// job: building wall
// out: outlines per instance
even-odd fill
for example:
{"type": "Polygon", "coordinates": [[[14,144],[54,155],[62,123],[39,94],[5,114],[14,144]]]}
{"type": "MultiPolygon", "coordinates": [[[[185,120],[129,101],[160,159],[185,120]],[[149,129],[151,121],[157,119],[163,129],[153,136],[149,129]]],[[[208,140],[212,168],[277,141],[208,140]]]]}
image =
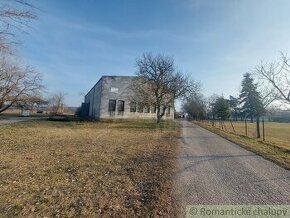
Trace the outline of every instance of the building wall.
{"type": "MultiPolygon", "coordinates": [[[[130,85],[135,77],[123,76],[103,76],[96,86],[90,91],[86,97],[90,103],[90,116],[97,118],[106,119],[137,119],[135,118],[142,119],[156,119],[156,113],[152,113],[150,107],[150,112],[148,113],[143,112],[139,114],[138,110],[135,112],[130,112],[130,107],[131,97],[133,93],[130,89],[130,85]],[[116,100],[116,110],[113,112],[109,112],[109,102],[110,98],[112,100],[116,100]],[[124,101],[124,112],[118,113],[118,100],[124,101]]],[[[163,119],[174,119],[174,108],[173,105],[170,109],[170,115],[164,115],[163,119]]]]}
{"type": "Polygon", "coordinates": [[[102,91],[101,93],[102,87],[102,77],[98,82],[88,93],[85,97],[85,103],[89,103],[89,114],[87,114],[91,117],[99,118],[100,116],[100,111],[101,103],[102,91]]]}

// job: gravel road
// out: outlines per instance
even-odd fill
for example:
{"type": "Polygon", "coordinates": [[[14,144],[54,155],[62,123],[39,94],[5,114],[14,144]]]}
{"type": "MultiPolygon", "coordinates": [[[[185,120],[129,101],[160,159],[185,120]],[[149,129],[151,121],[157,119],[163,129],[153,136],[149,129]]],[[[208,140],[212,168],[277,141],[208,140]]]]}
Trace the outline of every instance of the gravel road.
{"type": "Polygon", "coordinates": [[[176,194],[183,206],[190,204],[249,204],[290,204],[290,171],[284,169],[269,161],[230,142],[223,138],[187,121],[180,121],[182,126],[182,136],[180,139],[180,145],[179,168],[176,174],[176,194]]]}

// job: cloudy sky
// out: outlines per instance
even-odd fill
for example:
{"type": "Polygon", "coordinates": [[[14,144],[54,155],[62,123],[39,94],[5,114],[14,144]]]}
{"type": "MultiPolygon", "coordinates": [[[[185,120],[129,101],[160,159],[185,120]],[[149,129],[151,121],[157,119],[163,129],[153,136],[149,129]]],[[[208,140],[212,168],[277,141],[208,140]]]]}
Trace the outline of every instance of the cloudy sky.
{"type": "Polygon", "coordinates": [[[45,84],[47,88],[47,94],[61,91],[66,93],[66,104],[70,106],[77,106],[81,104],[83,98],[81,93],[86,93],[99,79],[103,75],[134,75],[136,70],[135,61],[144,52],[160,53],[174,57],[178,68],[203,84],[203,93],[208,96],[214,93],[226,96],[238,94],[243,73],[250,72],[260,61],[271,61],[279,58],[279,50],[289,54],[290,44],[290,1],[286,0],[101,0],[48,0],[39,0],[34,3],[41,9],[38,13],[39,19],[30,24],[29,34],[22,35],[20,52],[26,62],[33,66],[43,74],[45,84]]]}

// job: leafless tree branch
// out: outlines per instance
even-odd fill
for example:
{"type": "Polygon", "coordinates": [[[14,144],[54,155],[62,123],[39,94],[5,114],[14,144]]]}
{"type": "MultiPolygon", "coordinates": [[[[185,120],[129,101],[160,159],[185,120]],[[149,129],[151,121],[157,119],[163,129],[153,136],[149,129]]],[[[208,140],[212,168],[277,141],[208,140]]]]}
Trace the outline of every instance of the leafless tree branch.
{"type": "Polygon", "coordinates": [[[136,61],[137,67],[137,79],[133,84],[131,88],[133,91],[135,98],[144,103],[148,104],[152,104],[156,105],[157,113],[157,122],[159,122],[164,115],[167,108],[174,105],[174,100],[178,98],[183,97],[191,90],[197,87],[195,82],[189,80],[189,77],[176,70],[173,58],[159,54],[159,55],[154,56],[150,53],[144,53],[141,58],[136,61]]]}
{"type": "Polygon", "coordinates": [[[17,32],[26,33],[25,28],[28,27],[28,23],[32,20],[38,19],[37,18],[35,11],[37,8],[32,5],[34,4],[29,3],[29,0],[1,0],[4,1],[0,3],[0,52],[11,52],[11,46],[15,40],[17,32]]]}
{"type": "Polygon", "coordinates": [[[281,57],[279,61],[270,63],[260,63],[255,69],[254,73],[257,77],[259,81],[259,84],[264,94],[265,98],[267,98],[270,103],[274,101],[282,101],[286,103],[290,104],[290,60],[285,54],[281,53],[281,57]]]}
{"type": "Polygon", "coordinates": [[[44,88],[42,84],[42,79],[39,73],[35,71],[30,67],[21,67],[3,56],[0,60],[0,113],[4,111],[16,103],[32,101],[32,100],[41,95],[41,90],[44,88]]]}
{"type": "Polygon", "coordinates": [[[63,112],[64,106],[64,102],[65,96],[66,94],[62,92],[58,92],[58,93],[53,94],[49,100],[49,103],[52,109],[52,112],[55,114],[62,114],[63,112]]]}

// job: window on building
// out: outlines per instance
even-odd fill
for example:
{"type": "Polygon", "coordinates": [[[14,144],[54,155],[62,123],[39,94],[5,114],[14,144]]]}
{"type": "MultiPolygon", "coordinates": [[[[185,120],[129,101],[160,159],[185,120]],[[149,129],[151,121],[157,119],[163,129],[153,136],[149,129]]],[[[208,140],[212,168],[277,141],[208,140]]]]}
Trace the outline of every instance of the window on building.
{"type": "Polygon", "coordinates": [[[116,100],[114,100],[110,99],[109,102],[109,106],[108,111],[111,113],[116,111],[116,100]]]}
{"type": "Polygon", "coordinates": [[[156,105],[154,103],[151,107],[151,113],[156,113],[156,105]]]}
{"type": "Polygon", "coordinates": [[[143,104],[142,103],[138,103],[138,111],[139,113],[143,113],[143,104]]]}
{"type": "Polygon", "coordinates": [[[135,102],[131,102],[130,105],[130,112],[136,112],[137,110],[137,103],[135,102]]]}
{"type": "Polygon", "coordinates": [[[124,109],[125,101],[121,100],[118,100],[118,112],[119,114],[123,114],[124,113],[124,109]]]}
{"type": "Polygon", "coordinates": [[[144,105],[144,112],[146,113],[150,113],[150,106],[148,105],[144,105]]]}

